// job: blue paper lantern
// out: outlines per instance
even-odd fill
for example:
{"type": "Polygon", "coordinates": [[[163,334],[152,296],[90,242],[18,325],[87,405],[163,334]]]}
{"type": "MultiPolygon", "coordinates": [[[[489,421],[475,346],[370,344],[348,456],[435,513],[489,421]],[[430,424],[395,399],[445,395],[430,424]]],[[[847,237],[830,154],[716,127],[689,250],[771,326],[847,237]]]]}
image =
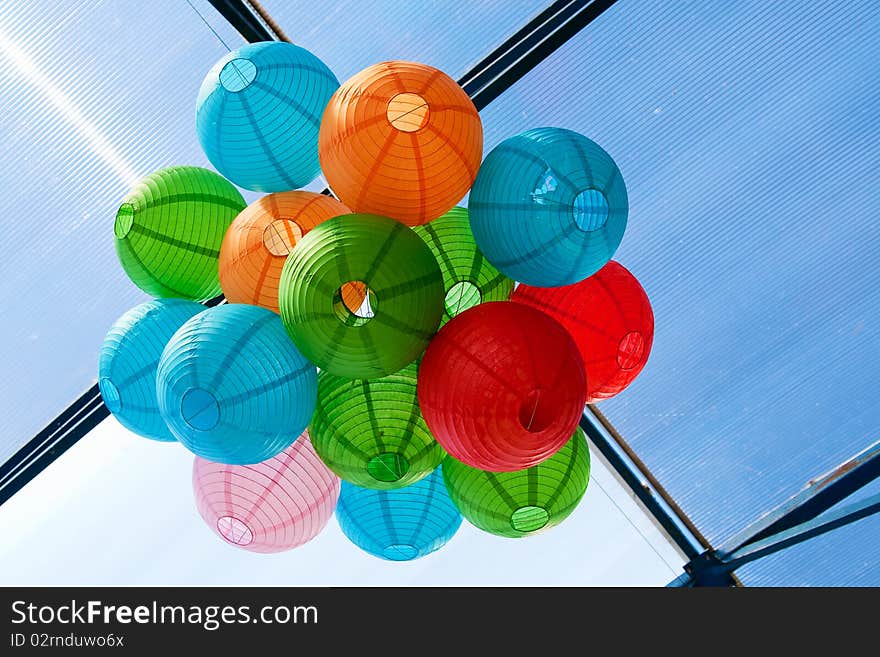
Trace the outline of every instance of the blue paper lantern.
{"type": "Polygon", "coordinates": [[[621,242],[627,222],[628,202],[624,181],[613,159],[596,143],[573,131],[557,128],[537,128],[506,139],[488,154],[480,169],[470,194],[468,207],[473,234],[478,246],[488,260],[500,271],[513,279],[538,287],[555,287],[576,283],[592,275],[608,262],[621,242]]]}
{"type": "Polygon", "coordinates": [[[317,392],[317,372],[289,339],[278,315],[266,309],[250,305],[228,304],[205,310],[182,325],[166,346],[158,367],[157,388],[160,411],[172,432],[183,445],[199,456],[211,461],[241,465],[261,462],[274,456],[290,445],[304,430],[315,408],[317,392]]]}
{"type": "Polygon", "coordinates": [[[105,404],[123,426],[142,436],[161,441],[175,441],[174,437],[160,415],[156,392],[156,372],[162,351],[171,337],[187,320],[205,309],[201,304],[181,299],[156,299],[144,303],[128,311],[114,323],[106,336],[99,355],[99,388],[105,404]]]}
{"type": "Polygon", "coordinates": [[[439,466],[427,477],[406,487],[392,490],[378,490],[362,488],[343,480],[336,513],[341,530],[358,547],[379,558],[395,561],[406,561],[422,557],[439,549],[451,539],[461,524],[461,516],[448,495],[439,466]]]}
{"type": "Polygon", "coordinates": [[[198,137],[208,158],[221,174],[241,187],[255,191],[274,192],[296,189],[306,185],[319,175],[318,138],[321,117],[330,98],[339,86],[338,80],[326,65],[307,50],[285,42],[260,42],[242,47],[227,54],[209,72],[203,82],[197,99],[196,126],[198,137]]]}

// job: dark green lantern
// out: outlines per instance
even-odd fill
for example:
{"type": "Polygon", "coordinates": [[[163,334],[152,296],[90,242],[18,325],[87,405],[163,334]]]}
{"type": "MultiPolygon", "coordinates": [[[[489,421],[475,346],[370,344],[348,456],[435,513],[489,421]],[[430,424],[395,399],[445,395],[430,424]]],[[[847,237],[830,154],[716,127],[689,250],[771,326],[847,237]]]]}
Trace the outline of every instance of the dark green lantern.
{"type": "Polygon", "coordinates": [[[443,310],[444,294],[442,274],[433,253],[410,228],[392,219],[375,215],[349,214],[326,220],[299,241],[288,257],[281,275],[279,301],[281,316],[291,338],[306,356],[321,369],[335,375],[355,379],[373,379],[393,373],[415,360],[424,350],[439,325],[443,310]]]}

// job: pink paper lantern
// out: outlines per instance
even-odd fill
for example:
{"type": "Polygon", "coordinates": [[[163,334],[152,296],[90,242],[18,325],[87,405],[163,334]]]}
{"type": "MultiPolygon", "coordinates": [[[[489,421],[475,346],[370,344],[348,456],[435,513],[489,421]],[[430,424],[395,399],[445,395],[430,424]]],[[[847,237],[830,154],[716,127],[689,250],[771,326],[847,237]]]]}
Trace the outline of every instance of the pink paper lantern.
{"type": "Polygon", "coordinates": [[[308,542],[322,530],[334,512],[340,489],[340,480],[322,463],[305,431],[292,445],[274,457],[254,465],[225,465],[196,457],[193,470],[193,484],[197,509],[210,528],[227,543],[254,552],[268,553],[288,550],[308,542]]]}

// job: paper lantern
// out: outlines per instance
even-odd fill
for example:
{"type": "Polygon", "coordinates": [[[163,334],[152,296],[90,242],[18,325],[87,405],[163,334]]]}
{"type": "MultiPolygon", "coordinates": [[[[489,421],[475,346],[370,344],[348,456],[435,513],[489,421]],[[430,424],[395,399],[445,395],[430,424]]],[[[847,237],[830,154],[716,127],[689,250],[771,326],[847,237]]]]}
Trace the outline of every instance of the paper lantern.
{"type": "Polygon", "coordinates": [[[611,260],[596,274],[576,284],[555,288],[538,288],[520,284],[511,299],[540,309],[561,323],[573,337],[581,353],[584,362],[587,385],[587,402],[591,403],[612,397],[627,387],[643,369],[649,357],[653,341],[654,319],[649,299],[639,282],[625,267],[611,260]]]}
{"type": "Polygon", "coordinates": [[[330,196],[304,191],[291,191],[267,195],[248,206],[231,224],[222,243],[219,261],[219,277],[223,292],[229,302],[253,304],[278,312],[278,290],[281,273],[286,258],[300,238],[320,223],[330,217],[350,213],[346,207],[330,196]]]}
{"type": "Polygon", "coordinates": [[[150,300],[128,311],[113,324],[106,336],[100,351],[98,385],[105,404],[123,426],[142,436],[161,441],[175,440],[161,416],[156,395],[156,375],[159,359],[168,341],[184,322],[205,309],[202,305],[181,299],[150,300]]]}
{"type": "Polygon", "coordinates": [[[482,165],[469,197],[470,220],[476,242],[488,260],[507,276],[533,286],[550,287],[575,283],[598,271],[612,256],[620,243],[627,223],[628,205],[626,189],[620,172],[612,158],[599,146],[580,134],[560,128],[540,128],[527,131],[504,141],[489,153],[482,165]]]}
{"type": "Polygon", "coordinates": [[[252,464],[271,458],[289,446],[304,430],[314,410],[317,390],[316,368],[305,359],[287,337],[280,318],[269,310],[253,306],[230,304],[207,309],[184,324],[173,336],[162,354],[157,373],[157,389],[160,409],[172,432],[182,444],[197,455],[212,461],[231,464],[252,464]]]}
{"type": "Polygon", "coordinates": [[[573,339],[559,323],[540,311],[525,305],[508,302],[490,302],[472,308],[454,318],[441,329],[426,351],[419,370],[418,393],[421,410],[431,432],[447,452],[456,459],[479,469],[500,472],[518,470],[536,465],[559,450],[574,432],[584,407],[585,385],[582,360],[573,339]]]}
{"type": "Polygon", "coordinates": [[[323,529],[334,512],[340,489],[339,479],[324,466],[310,443],[308,435],[304,433],[291,445],[279,454],[265,461],[251,465],[226,465],[195,457],[192,481],[198,511],[211,530],[231,545],[255,552],[266,553],[288,550],[308,542],[323,529]]]}
{"type": "Polygon", "coordinates": [[[202,301],[218,296],[221,290],[217,272],[220,247],[225,233],[235,216],[247,205],[235,187],[215,173],[198,167],[178,166],[157,171],[140,181],[123,200],[117,212],[114,225],[116,251],[123,267],[130,279],[146,293],[156,297],[176,297],[202,301]]]}
{"type": "Polygon", "coordinates": [[[423,224],[443,214],[463,198],[473,183],[482,157],[482,126],[477,110],[464,90],[446,74],[432,67],[411,62],[391,61],[369,67],[345,82],[330,100],[323,117],[318,141],[322,169],[331,187],[340,199],[356,212],[371,213],[391,217],[409,225],[423,224]]]}
{"type": "Polygon", "coordinates": [[[281,316],[292,339],[303,353],[320,368],[338,376],[362,379],[377,378],[395,372],[414,360],[425,348],[438,326],[443,310],[444,296],[442,274],[432,252],[411,229],[391,219],[374,215],[350,214],[325,221],[300,240],[288,257],[282,272],[279,294],[281,316]],[[351,303],[350,296],[363,300],[359,306],[351,303]]]}
{"type": "Polygon", "coordinates": [[[445,291],[444,313],[441,325],[464,310],[485,301],[500,301],[508,299],[514,287],[514,281],[503,275],[485,259],[477,247],[470,228],[467,210],[463,208],[455,208],[428,224],[414,227],[414,231],[424,240],[434,255],[442,271],[445,291]]]}
{"type": "Polygon", "coordinates": [[[570,515],[582,498],[587,488],[590,471],[590,459],[588,445],[582,430],[578,428],[575,433],[561,449],[539,464],[523,470],[512,472],[489,472],[473,468],[448,456],[443,463],[443,475],[450,497],[465,519],[482,530],[496,535],[515,538],[532,535],[557,525],[570,515]]]}
{"type": "Polygon", "coordinates": [[[413,363],[396,373],[373,380],[352,380],[321,372],[318,378],[318,401],[310,430],[316,450],[326,464],[343,479],[367,488],[390,489],[410,485],[434,471],[446,454],[430,433],[419,410],[417,396],[417,364],[413,363]]]}
{"type": "Polygon", "coordinates": [[[461,524],[461,516],[448,496],[440,467],[427,477],[404,488],[393,490],[377,490],[358,487],[346,481],[342,482],[336,516],[342,531],[356,545],[373,556],[392,561],[406,561],[422,557],[439,549],[451,539],[461,524]]]}
{"type": "Polygon", "coordinates": [[[317,144],[322,113],[333,92],[339,87],[338,80],[324,63],[307,50],[285,42],[261,42],[244,46],[227,54],[209,71],[200,88],[196,111],[196,129],[200,143],[208,158],[218,171],[241,187],[255,191],[272,192],[296,189],[310,183],[320,172],[317,144]]]}

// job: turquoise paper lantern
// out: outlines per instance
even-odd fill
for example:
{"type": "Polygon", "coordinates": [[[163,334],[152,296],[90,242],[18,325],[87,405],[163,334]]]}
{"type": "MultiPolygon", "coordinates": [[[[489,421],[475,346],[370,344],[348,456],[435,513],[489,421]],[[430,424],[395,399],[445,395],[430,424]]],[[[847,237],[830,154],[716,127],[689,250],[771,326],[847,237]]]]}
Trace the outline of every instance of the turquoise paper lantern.
{"type": "Polygon", "coordinates": [[[392,561],[406,561],[422,557],[439,549],[451,539],[460,526],[462,518],[447,492],[440,467],[427,477],[409,486],[393,490],[378,490],[362,488],[343,480],[336,513],[341,530],[356,545],[373,556],[392,561]]]}
{"type": "Polygon", "coordinates": [[[185,323],[173,336],[162,354],[157,373],[157,390],[160,410],[172,432],[182,444],[198,456],[214,462],[240,465],[257,463],[273,457],[294,442],[307,426],[315,407],[317,392],[317,369],[305,359],[289,339],[279,317],[267,309],[249,305],[229,304],[205,310],[185,323]]]}
{"type": "Polygon", "coordinates": [[[112,325],[100,350],[98,384],[104,403],[122,425],[141,436],[160,441],[174,441],[175,438],[160,415],[156,392],[156,373],[161,354],[172,335],[188,320],[205,309],[197,303],[180,299],[157,299],[143,303],[128,311],[112,325]]]}
{"type": "Polygon", "coordinates": [[[339,86],[338,80],[326,65],[309,51],[285,42],[261,42],[244,46],[227,54],[209,72],[203,82],[197,100],[196,123],[197,134],[207,157],[220,173],[239,186],[255,191],[274,192],[296,189],[306,185],[319,175],[318,136],[322,114],[331,96],[339,86]]]}
{"type": "Polygon", "coordinates": [[[480,250],[497,269],[511,278],[536,287],[554,287],[576,283],[592,275],[608,262],[621,242],[627,224],[628,202],[624,181],[614,160],[597,144],[576,132],[559,128],[538,128],[521,133],[502,142],[484,160],[470,194],[468,207],[473,235],[480,250]]]}

